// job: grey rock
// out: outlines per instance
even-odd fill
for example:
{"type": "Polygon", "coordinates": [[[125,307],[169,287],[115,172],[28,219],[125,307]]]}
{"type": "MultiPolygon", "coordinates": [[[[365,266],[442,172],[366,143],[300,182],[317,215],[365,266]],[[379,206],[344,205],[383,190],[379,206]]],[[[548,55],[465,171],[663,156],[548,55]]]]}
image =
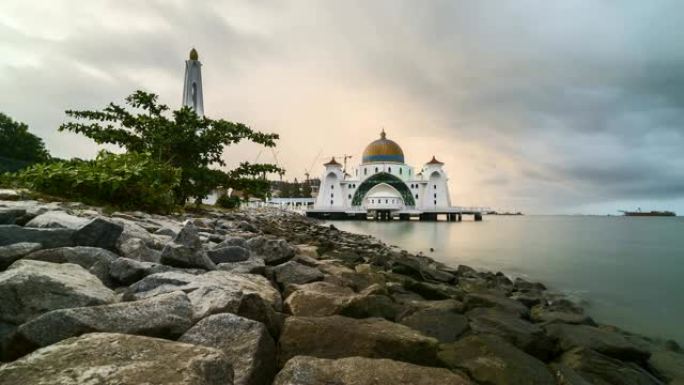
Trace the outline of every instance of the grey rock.
{"type": "Polygon", "coordinates": [[[134,283],[149,275],[162,272],[174,270],[172,267],[150,262],[142,262],[135,260],[121,257],[114,260],[110,263],[109,271],[110,277],[120,284],[129,285],[134,283]]]}
{"type": "Polygon", "coordinates": [[[499,337],[486,335],[466,336],[456,342],[442,345],[439,354],[439,358],[446,367],[453,369],[465,371],[470,377],[479,383],[497,385],[556,385],[554,378],[543,362],[523,352],[499,337]]]}
{"type": "Polygon", "coordinates": [[[138,261],[145,262],[153,262],[157,263],[160,262],[161,256],[160,252],[151,248],[140,238],[130,238],[122,242],[119,242],[117,248],[120,254],[124,257],[138,261]]]}
{"type": "Polygon", "coordinates": [[[20,324],[38,315],[51,310],[76,307],[91,306],[111,303],[115,301],[115,296],[113,292],[103,285],[101,281],[80,266],[73,264],[56,264],[47,262],[27,260],[19,260],[14,263],[4,272],[0,273],[0,321],[16,324],[20,324]]]}
{"type": "Polygon", "coordinates": [[[258,256],[264,259],[267,265],[277,265],[286,262],[295,256],[296,249],[290,245],[283,239],[276,239],[264,236],[257,236],[250,239],[244,245],[258,256]]]}
{"type": "Polygon", "coordinates": [[[551,336],[558,339],[560,348],[565,351],[578,347],[585,347],[615,358],[625,360],[644,361],[649,358],[650,352],[639,347],[630,342],[621,335],[617,333],[586,325],[573,325],[556,323],[545,326],[547,333],[551,336]]]}
{"type": "Polygon", "coordinates": [[[293,292],[285,299],[285,310],[291,314],[298,316],[326,316],[339,314],[344,307],[355,293],[352,289],[323,281],[319,281],[301,285],[292,285],[293,292]]]}
{"type": "Polygon", "coordinates": [[[155,231],[154,234],[158,235],[162,235],[169,236],[173,238],[177,236],[177,233],[173,230],[167,227],[162,227],[155,231]]]}
{"type": "Polygon", "coordinates": [[[544,361],[549,360],[555,353],[556,347],[554,341],[546,335],[544,329],[541,327],[521,319],[514,314],[499,309],[495,308],[477,308],[468,312],[467,315],[470,320],[470,327],[473,332],[477,334],[490,334],[499,336],[526,352],[544,361]]]}
{"type": "Polygon", "coordinates": [[[590,349],[579,347],[564,353],[559,362],[571,369],[588,382],[594,385],[612,385],[616,384],[625,385],[662,385],[662,383],[652,375],[638,365],[632,362],[624,362],[604,355],[590,349]]]}
{"type": "Polygon", "coordinates": [[[443,301],[434,301],[432,305],[418,310],[409,315],[401,318],[401,323],[426,335],[437,339],[441,343],[445,343],[452,342],[468,330],[468,319],[463,315],[458,313],[461,306],[457,301],[451,300],[445,300],[443,301]]]}
{"type": "Polygon", "coordinates": [[[651,368],[669,383],[674,384],[684,384],[684,355],[680,352],[661,349],[653,351],[648,363],[651,368]]]}
{"type": "Polygon", "coordinates": [[[262,323],[251,320],[232,314],[225,313],[213,315],[200,321],[182,336],[178,341],[216,348],[222,351],[233,365],[234,373],[234,384],[239,385],[270,385],[276,370],[276,354],[275,343],[265,327],[262,323]]]}
{"type": "Polygon", "coordinates": [[[289,261],[272,268],[274,280],[282,287],[284,288],[292,284],[303,284],[321,280],[325,277],[322,272],[316,268],[310,267],[293,261],[289,261]]]}
{"type": "Polygon", "coordinates": [[[210,259],[216,264],[246,261],[249,258],[250,254],[248,250],[242,247],[238,246],[225,246],[223,247],[215,248],[207,252],[210,259]]]}
{"type": "Polygon", "coordinates": [[[238,246],[242,247],[247,248],[247,240],[244,238],[236,236],[227,236],[215,247],[217,248],[229,246],[238,246]]]}
{"type": "Polygon", "coordinates": [[[386,319],[390,321],[395,321],[404,309],[401,305],[396,303],[389,297],[385,295],[369,294],[354,295],[345,303],[339,313],[341,315],[354,318],[365,318],[378,317],[386,319]]]}
{"type": "Polygon", "coordinates": [[[24,257],[24,259],[56,263],[73,263],[81,266],[97,277],[108,286],[110,286],[109,268],[111,263],[119,257],[110,251],[101,248],[82,246],[74,247],[63,247],[51,249],[44,249],[33,252],[24,257]]]}
{"type": "Polygon", "coordinates": [[[148,337],[108,333],[92,333],[68,339],[51,346],[43,348],[23,358],[0,367],[0,375],[3,385],[79,385],[83,384],[96,385],[116,384],[123,385],[145,384],[156,385],[233,385],[233,375],[231,366],[224,354],[217,349],[148,337]]]}
{"type": "Polygon", "coordinates": [[[203,247],[196,228],[192,223],[187,223],[176,237],[173,243],[166,245],[162,252],[160,260],[162,264],[184,268],[200,268],[208,270],[213,270],[217,267],[209,258],[203,247]]]}
{"type": "Polygon", "coordinates": [[[25,354],[37,348],[53,344],[59,341],[91,332],[110,332],[143,335],[171,339],[175,339],[179,337],[193,325],[192,312],[192,306],[186,294],[181,292],[175,292],[137,301],[127,302],[105,305],[54,310],[41,315],[19,326],[16,332],[14,343],[9,349],[19,356],[25,354]]]}
{"type": "Polygon", "coordinates": [[[69,214],[63,211],[49,211],[35,217],[25,224],[26,227],[45,228],[63,228],[76,230],[87,223],[88,219],[72,215],[69,214]]]}
{"type": "Polygon", "coordinates": [[[89,246],[98,247],[111,250],[115,249],[116,243],[123,230],[123,226],[101,217],[98,217],[91,220],[87,223],[76,230],[73,238],[75,243],[80,246],[89,246]]]}
{"type": "Polygon", "coordinates": [[[223,263],[218,264],[217,267],[218,270],[231,271],[237,273],[257,274],[264,275],[265,273],[265,263],[263,259],[255,256],[250,256],[247,260],[239,262],[223,263]]]}
{"type": "Polygon", "coordinates": [[[278,291],[265,277],[259,275],[235,273],[217,270],[198,275],[179,272],[164,272],[150,275],[130,286],[124,295],[125,299],[138,299],[151,297],[160,294],[178,290],[190,293],[200,288],[211,287],[223,292],[232,297],[233,293],[250,294],[255,294],[260,297],[275,310],[280,310],[282,306],[282,300],[278,291]]]}
{"type": "Polygon", "coordinates": [[[356,319],[339,316],[317,317],[299,317],[293,316],[286,318],[279,342],[279,358],[281,366],[289,359],[295,356],[302,355],[324,358],[339,358],[357,356],[372,358],[386,358],[419,364],[433,365],[436,359],[437,341],[403,325],[377,318],[363,319],[356,319]]]}
{"type": "Polygon", "coordinates": [[[10,208],[0,207],[0,224],[5,225],[11,225],[16,223],[18,219],[26,215],[26,210],[22,208],[10,208]]]}
{"type": "Polygon", "coordinates": [[[543,323],[552,323],[557,322],[573,324],[579,324],[596,325],[592,318],[585,314],[582,309],[568,301],[559,301],[555,303],[534,305],[531,310],[530,317],[534,322],[543,323]]]}
{"type": "Polygon", "coordinates": [[[517,315],[521,317],[525,317],[529,316],[529,309],[524,304],[501,295],[485,293],[472,293],[465,296],[464,301],[465,310],[470,310],[479,307],[496,307],[500,309],[517,315]]]}
{"type": "Polygon", "coordinates": [[[5,270],[9,266],[15,261],[34,251],[38,250],[42,247],[40,243],[21,242],[4,246],[0,246],[0,270],[5,270]]]}
{"type": "Polygon", "coordinates": [[[0,246],[4,246],[16,243],[28,242],[33,243],[38,243],[42,244],[44,248],[52,248],[70,246],[74,246],[73,236],[76,231],[69,229],[54,229],[28,228],[15,225],[0,225],[0,246]]]}
{"type": "Polygon", "coordinates": [[[15,201],[20,199],[21,195],[17,190],[7,189],[0,189],[0,200],[11,201],[15,201]]]}
{"type": "Polygon", "coordinates": [[[375,359],[360,357],[341,358],[336,360],[302,356],[298,356],[287,361],[286,365],[278,374],[273,385],[321,385],[325,384],[346,385],[376,385],[381,384],[404,385],[467,385],[472,383],[466,377],[443,368],[425,367],[403,362],[386,359],[375,359]]]}
{"type": "Polygon", "coordinates": [[[593,385],[586,380],[571,368],[563,364],[559,363],[551,363],[549,366],[553,375],[556,379],[558,385],[593,385]]]}

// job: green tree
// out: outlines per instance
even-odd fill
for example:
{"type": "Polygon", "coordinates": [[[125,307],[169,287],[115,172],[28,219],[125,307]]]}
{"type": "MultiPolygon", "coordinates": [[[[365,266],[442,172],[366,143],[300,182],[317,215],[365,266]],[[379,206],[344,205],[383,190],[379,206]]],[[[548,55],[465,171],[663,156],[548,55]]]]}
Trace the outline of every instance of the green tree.
{"type": "Polygon", "coordinates": [[[174,189],[177,203],[183,204],[192,197],[197,203],[218,186],[249,191],[260,192],[262,183],[256,176],[281,171],[277,166],[269,164],[257,164],[243,163],[233,171],[225,172],[211,167],[216,166],[226,167],[222,157],[224,147],[247,140],[272,148],[278,138],[277,134],[254,131],[244,124],[198,116],[193,110],[187,107],[169,112],[168,106],[157,103],[157,95],[141,91],[137,91],[125,99],[129,108],[112,103],[100,111],[79,111],[69,110],[65,113],[76,120],[61,125],[59,130],[80,133],[92,139],[99,144],[115,144],[133,153],[149,153],[156,160],[167,163],[181,170],[180,184],[174,189]]]}
{"type": "Polygon", "coordinates": [[[49,160],[50,156],[41,139],[28,131],[28,126],[24,123],[18,122],[13,120],[7,115],[0,113],[0,157],[3,158],[3,166],[0,166],[0,171],[13,171],[29,165],[33,163],[42,162],[49,160]]]}

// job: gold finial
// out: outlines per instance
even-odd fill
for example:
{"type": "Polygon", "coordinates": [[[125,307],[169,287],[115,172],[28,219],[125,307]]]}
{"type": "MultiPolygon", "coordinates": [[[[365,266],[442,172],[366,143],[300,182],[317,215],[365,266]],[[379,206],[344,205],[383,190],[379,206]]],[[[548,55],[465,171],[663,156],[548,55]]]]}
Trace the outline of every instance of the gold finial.
{"type": "Polygon", "coordinates": [[[192,60],[198,60],[198,54],[195,48],[192,48],[189,55],[189,59],[192,60]]]}
{"type": "Polygon", "coordinates": [[[385,139],[386,138],[386,134],[383,126],[380,136],[381,136],[381,139],[385,139]]]}

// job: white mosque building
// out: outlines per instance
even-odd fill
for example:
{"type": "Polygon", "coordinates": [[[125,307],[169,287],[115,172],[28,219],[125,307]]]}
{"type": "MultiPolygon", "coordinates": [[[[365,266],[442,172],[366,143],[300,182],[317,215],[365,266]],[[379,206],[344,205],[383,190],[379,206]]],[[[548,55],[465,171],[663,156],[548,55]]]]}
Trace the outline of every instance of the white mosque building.
{"type": "Polygon", "coordinates": [[[364,150],[361,164],[348,172],[334,159],[324,164],[325,169],[316,201],[312,210],[307,211],[307,215],[311,217],[337,219],[366,219],[369,215],[376,219],[388,220],[396,217],[405,221],[415,216],[422,220],[436,220],[439,214],[451,221],[459,221],[462,214],[474,214],[476,220],[481,220],[481,214],[452,206],[448,186],[448,178],[443,168],[444,164],[434,157],[418,169],[406,164],[403,151],[397,143],[387,138],[383,129],[378,139],[370,143],[364,150]]]}

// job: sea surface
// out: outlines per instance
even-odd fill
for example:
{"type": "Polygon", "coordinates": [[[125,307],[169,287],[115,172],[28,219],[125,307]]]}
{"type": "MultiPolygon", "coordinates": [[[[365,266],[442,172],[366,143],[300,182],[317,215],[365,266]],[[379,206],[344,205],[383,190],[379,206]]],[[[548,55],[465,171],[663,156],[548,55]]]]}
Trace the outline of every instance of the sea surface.
{"type": "Polygon", "coordinates": [[[673,339],[684,346],[684,217],[646,217],[556,216],[485,216],[484,221],[442,222],[405,222],[341,221],[328,222],[345,231],[372,235],[387,243],[415,253],[420,252],[453,267],[463,264],[476,268],[502,272],[512,277],[521,277],[542,282],[552,290],[562,292],[583,304],[587,313],[599,322],[616,325],[627,330],[654,337],[673,339]]]}

